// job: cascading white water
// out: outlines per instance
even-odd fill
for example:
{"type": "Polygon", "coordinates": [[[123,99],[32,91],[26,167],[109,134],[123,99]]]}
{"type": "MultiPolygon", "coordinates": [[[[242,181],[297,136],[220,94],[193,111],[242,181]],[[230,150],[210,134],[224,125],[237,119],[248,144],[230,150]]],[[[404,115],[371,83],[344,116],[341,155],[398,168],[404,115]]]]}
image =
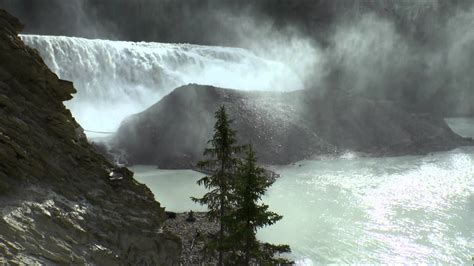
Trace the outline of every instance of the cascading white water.
{"type": "Polygon", "coordinates": [[[73,81],[78,92],[74,99],[66,103],[80,124],[86,129],[102,131],[115,131],[124,117],[143,110],[153,104],[176,87],[191,83],[246,90],[271,90],[278,91],[303,89],[303,84],[297,75],[281,63],[261,58],[247,50],[239,48],[218,47],[183,44],[173,44],[95,40],[72,37],[29,35],[21,35],[22,40],[29,46],[37,49],[45,62],[60,78],[73,81]]]}

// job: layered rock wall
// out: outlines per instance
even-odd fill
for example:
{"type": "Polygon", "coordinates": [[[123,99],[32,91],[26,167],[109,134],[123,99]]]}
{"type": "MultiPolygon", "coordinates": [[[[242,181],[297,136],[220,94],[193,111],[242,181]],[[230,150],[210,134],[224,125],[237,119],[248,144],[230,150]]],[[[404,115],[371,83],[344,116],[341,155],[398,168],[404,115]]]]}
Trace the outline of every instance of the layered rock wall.
{"type": "Polygon", "coordinates": [[[95,152],[88,142],[82,130],[62,102],[71,98],[75,90],[71,82],[61,80],[47,68],[37,51],[25,46],[17,35],[23,29],[21,23],[4,10],[0,10],[0,263],[17,264],[76,264],[119,265],[123,264],[142,265],[173,265],[177,263],[180,251],[180,242],[176,237],[163,231],[164,211],[147,187],[135,181],[131,172],[124,168],[117,168],[95,152]]]}

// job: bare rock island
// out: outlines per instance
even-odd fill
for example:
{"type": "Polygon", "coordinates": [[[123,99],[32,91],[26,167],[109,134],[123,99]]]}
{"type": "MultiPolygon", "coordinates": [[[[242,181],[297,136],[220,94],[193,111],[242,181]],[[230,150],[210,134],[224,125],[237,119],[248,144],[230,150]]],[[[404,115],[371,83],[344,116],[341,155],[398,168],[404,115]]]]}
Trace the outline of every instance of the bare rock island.
{"type": "Polygon", "coordinates": [[[452,149],[459,146],[472,145],[472,141],[459,136],[452,131],[442,118],[434,115],[411,113],[388,101],[378,101],[361,97],[351,97],[336,93],[319,94],[312,90],[304,90],[289,92],[270,92],[242,91],[192,84],[177,88],[154,105],[142,112],[131,116],[123,121],[113,141],[114,149],[125,151],[131,164],[155,164],[162,168],[192,168],[196,162],[200,160],[208,139],[212,136],[213,114],[218,106],[225,104],[234,123],[241,144],[252,143],[262,164],[287,164],[320,155],[332,155],[348,150],[374,155],[396,155],[419,154],[452,149]]]}

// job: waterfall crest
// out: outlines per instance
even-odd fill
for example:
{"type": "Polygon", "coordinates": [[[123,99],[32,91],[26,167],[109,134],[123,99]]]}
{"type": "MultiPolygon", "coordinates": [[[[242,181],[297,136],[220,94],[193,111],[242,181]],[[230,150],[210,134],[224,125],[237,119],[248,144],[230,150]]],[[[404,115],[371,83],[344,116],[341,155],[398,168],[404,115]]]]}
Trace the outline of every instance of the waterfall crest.
{"type": "Polygon", "coordinates": [[[303,84],[297,75],[284,64],[259,57],[246,49],[185,44],[175,44],[95,40],[74,37],[31,35],[21,35],[22,40],[29,46],[37,49],[46,63],[60,78],[73,81],[78,93],[66,105],[84,128],[99,131],[114,131],[126,116],[143,110],[156,102],[175,88],[189,83],[193,83],[245,90],[265,90],[282,91],[303,89],[303,84]]]}

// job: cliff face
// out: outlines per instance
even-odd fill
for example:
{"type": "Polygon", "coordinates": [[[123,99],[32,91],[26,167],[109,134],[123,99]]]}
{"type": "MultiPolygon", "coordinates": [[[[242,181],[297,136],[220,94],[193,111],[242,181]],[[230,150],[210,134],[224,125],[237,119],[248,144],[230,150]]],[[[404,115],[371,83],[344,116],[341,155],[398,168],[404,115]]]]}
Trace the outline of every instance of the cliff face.
{"type": "Polygon", "coordinates": [[[41,263],[52,264],[128,264],[171,265],[176,264],[180,251],[180,244],[176,237],[162,231],[164,212],[147,187],[135,181],[131,172],[124,168],[117,168],[108,162],[89,145],[82,129],[61,102],[70,99],[75,90],[72,83],[61,80],[47,68],[36,51],[25,46],[17,35],[22,28],[21,22],[4,11],[0,9],[0,262],[27,264],[41,263]]]}
{"type": "Polygon", "coordinates": [[[202,153],[212,135],[214,119],[213,114],[219,105],[225,104],[234,123],[234,127],[238,132],[238,139],[241,144],[252,143],[261,162],[271,164],[286,164],[318,155],[336,154],[347,149],[377,155],[398,155],[423,153],[450,149],[462,145],[471,145],[471,141],[464,139],[452,132],[441,117],[408,113],[391,102],[333,94],[323,96],[315,94],[310,90],[297,91],[286,93],[264,92],[248,92],[216,88],[208,86],[188,85],[176,89],[156,104],[143,112],[130,117],[123,122],[115,138],[115,147],[126,152],[131,163],[156,164],[164,168],[189,168],[198,160],[202,158],[202,153]]]}

